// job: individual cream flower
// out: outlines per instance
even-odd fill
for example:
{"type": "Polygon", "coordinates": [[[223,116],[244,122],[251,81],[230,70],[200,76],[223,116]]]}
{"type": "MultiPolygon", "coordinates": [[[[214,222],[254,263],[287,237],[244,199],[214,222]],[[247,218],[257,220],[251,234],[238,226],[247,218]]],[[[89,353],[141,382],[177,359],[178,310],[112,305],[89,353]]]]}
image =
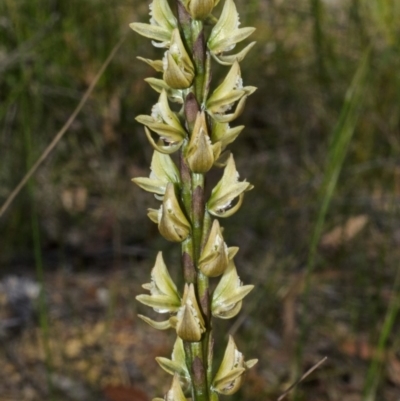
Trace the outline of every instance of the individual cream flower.
{"type": "Polygon", "coordinates": [[[171,153],[179,149],[187,135],[185,130],[182,126],[176,114],[170,109],[166,91],[162,90],[159,101],[153,106],[151,116],[145,115],[140,115],[136,117],[136,120],[158,134],[160,137],[167,145],[160,145],[155,143],[151,136],[149,130],[145,129],[147,137],[154,148],[162,153],[171,153]]]}
{"type": "Polygon", "coordinates": [[[180,180],[179,171],[169,155],[163,154],[157,151],[154,151],[151,164],[151,172],[149,178],[139,177],[131,180],[146,191],[154,193],[157,199],[162,200],[166,190],[167,183],[179,184],[180,180]]]}
{"type": "Polygon", "coordinates": [[[177,337],[174,345],[172,354],[170,359],[162,357],[156,357],[156,360],[162,369],[168,373],[172,375],[178,375],[183,390],[185,391],[190,388],[191,382],[190,374],[186,364],[185,352],[183,342],[181,338],[177,337]]]}
{"type": "Polygon", "coordinates": [[[246,370],[251,368],[257,363],[257,359],[245,361],[242,353],[237,348],[232,336],[229,336],[227,347],[221,364],[213,380],[212,389],[220,394],[231,395],[235,393],[240,387],[243,381],[243,375],[246,370]]]}
{"type": "Polygon", "coordinates": [[[209,236],[200,256],[199,263],[199,268],[203,274],[209,277],[216,277],[222,274],[226,269],[228,265],[229,261],[229,253],[228,248],[223,238],[218,220],[214,220],[209,236]]]}
{"type": "Polygon", "coordinates": [[[188,147],[187,154],[187,163],[192,172],[196,173],[203,174],[209,171],[220,154],[221,145],[217,143],[213,145],[208,134],[207,126],[204,112],[198,112],[193,130],[188,147]]]}
{"type": "Polygon", "coordinates": [[[234,120],[242,113],[247,97],[253,93],[257,88],[250,86],[243,87],[243,82],[241,77],[241,73],[239,63],[235,60],[229,72],[222,83],[217,87],[207,101],[206,106],[208,112],[216,122],[229,122],[234,120]],[[224,114],[232,108],[237,101],[239,101],[233,114],[224,114]]]}
{"type": "Polygon", "coordinates": [[[177,334],[183,341],[194,342],[200,341],[202,333],[205,331],[205,323],[196,298],[193,283],[185,284],[184,294],[182,301],[182,305],[179,309],[177,315],[177,321],[176,328],[177,334]]]}
{"type": "Polygon", "coordinates": [[[252,285],[243,285],[237,273],[236,267],[232,258],[231,259],[227,268],[223,274],[212,296],[211,308],[213,316],[223,319],[230,319],[238,314],[242,305],[242,299],[255,287],[252,285]]]}
{"type": "Polygon", "coordinates": [[[170,276],[167,268],[164,262],[161,251],[157,256],[156,261],[151,273],[151,283],[145,284],[144,283],[143,288],[150,291],[150,295],[143,294],[136,297],[137,300],[142,303],[153,308],[157,312],[162,313],[175,312],[179,309],[181,302],[176,286],[170,276]]]}
{"type": "Polygon", "coordinates": [[[239,182],[239,175],[236,168],[233,156],[230,155],[222,177],[221,179],[212,191],[210,198],[207,203],[207,210],[213,215],[219,217],[228,217],[235,213],[240,207],[243,200],[244,192],[251,190],[254,187],[249,183],[245,181],[239,182]],[[232,202],[236,199],[234,198],[238,198],[238,201],[236,205],[232,206],[232,202]]]}
{"type": "Polygon", "coordinates": [[[182,211],[176,196],[174,186],[172,183],[167,183],[162,205],[159,210],[153,209],[149,209],[148,214],[149,218],[154,222],[158,224],[158,227],[161,234],[165,238],[170,241],[177,242],[182,242],[189,236],[190,230],[190,224],[182,211]]]}
{"type": "Polygon", "coordinates": [[[222,12],[218,21],[212,30],[208,42],[208,48],[215,59],[222,64],[226,65],[230,65],[236,60],[240,62],[246,55],[253,46],[255,42],[251,43],[244,49],[236,55],[226,56],[220,54],[231,50],[235,47],[237,43],[245,39],[254,32],[255,28],[250,27],[244,28],[239,28],[239,15],[233,0],[226,0],[222,12]]]}
{"type": "Polygon", "coordinates": [[[168,1],[162,0],[154,0],[150,5],[150,24],[140,23],[131,23],[129,26],[135,31],[143,36],[154,39],[152,42],[155,47],[167,47],[170,45],[170,41],[173,30],[177,27],[177,21],[169,6],[168,1]]]}
{"type": "Polygon", "coordinates": [[[185,89],[191,86],[195,73],[193,64],[187,52],[183,43],[178,29],[174,29],[172,33],[170,49],[165,54],[163,61],[163,72],[164,70],[163,78],[167,85],[173,89],[185,89]]]}

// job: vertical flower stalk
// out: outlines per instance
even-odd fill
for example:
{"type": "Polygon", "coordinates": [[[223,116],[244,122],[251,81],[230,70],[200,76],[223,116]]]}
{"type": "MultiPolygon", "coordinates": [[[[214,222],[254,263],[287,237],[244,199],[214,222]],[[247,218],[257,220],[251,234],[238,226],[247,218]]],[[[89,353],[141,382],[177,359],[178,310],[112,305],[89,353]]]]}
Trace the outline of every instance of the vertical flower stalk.
{"type": "Polygon", "coordinates": [[[231,319],[241,311],[243,298],[252,290],[253,285],[242,285],[233,260],[239,248],[226,246],[219,220],[231,216],[241,207],[245,193],[253,188],[247,181],[240,181],[233,156],[226,148],[238,137],[244,126],[229,126],[243,111],[247,97],[255,91],[255,87],[243,86],[239,64],[256,42],[251,43],[235,54],[231,54],[237,43],[244,41],[255,28],[239,28],[239,16],[233,0],[225,0],[218,20],[212,14],[219,0],[176,0],[176,13],[172,11],[167,0],[153,0],[150,6],[150,23],[133,23],[129,26],[138,33],[152,40],[153,46],[165,49],[161,60],[139,58],[161,73],[162,77],[145,79],[160,94],[158,102],[153,107],[150,115],[140,115],[135,119],[143,124],[147,138],[154,150],[149,177],[134,178],[133,181],[143,189],[154,194],[160,205],[158,209],[148,209],[148,217],[158,225],[160,234],[167,240],[180,243],[182,251],[182,270],[184,285],[179,291],[170,275],[161,253],[157,257],[151,273],[151,282],[142,286],[151,294],[138,295],[137,300],[167,317],[159,322],[140,315],[145,322],[158,330],[175,329],[177,337],[171,358],[156,358],[161,368],[173,376],[171,387],[163,399],[167,401],[211,401],[218,400],[219,394],[228,395],[235,393],[241,386],[246,371],[258,361],[246,361],[230,336],[224,356],[217,370],[213,372],[213,349],[212,318],[231,319]],[[206,200],[204,189],[206,175],[212,167],[223,168],[222,177],[206,200]],[[211,60],[229,68],[221,83],[211,90],[211,60]],[[219,280],[212,292],[209,284],[209,280],[219,280]],[[204,28],[205,24],[213,26],[206,37],[204,28]],[[170,155],[178,152],[178,166],[170,155]]]}

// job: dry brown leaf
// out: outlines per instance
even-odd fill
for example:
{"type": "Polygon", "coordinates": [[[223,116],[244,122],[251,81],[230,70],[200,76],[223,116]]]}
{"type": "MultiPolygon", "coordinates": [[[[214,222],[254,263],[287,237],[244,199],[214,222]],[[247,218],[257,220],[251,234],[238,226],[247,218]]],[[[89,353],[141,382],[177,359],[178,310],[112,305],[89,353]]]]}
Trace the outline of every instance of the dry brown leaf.
{"type": "Polygon", "coordinates": [[[321,242],[321,246],[328,248],[335,248],[340,246],[348,242],[354,238],[367,224],[369,219],[367,215],[360,215],[358,216],[350,217],[345,224],[338,226],[334,228],[330,231],[322,236],[321,242]]]}

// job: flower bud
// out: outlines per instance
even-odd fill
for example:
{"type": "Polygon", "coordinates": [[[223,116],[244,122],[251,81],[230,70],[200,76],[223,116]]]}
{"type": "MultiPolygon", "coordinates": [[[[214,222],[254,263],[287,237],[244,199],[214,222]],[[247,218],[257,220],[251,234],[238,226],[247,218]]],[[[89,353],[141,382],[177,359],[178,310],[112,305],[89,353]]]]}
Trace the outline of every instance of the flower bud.
{"type": "Polygon", "coordinates": [[[159,231],[167,240],[175,242],[181,242],[187,238],[190,232],[190,225],[187,219],[181,209],[175,194],[174,184],[168,183],[166,187],[163,203],[158,212],[158,216],[157,216],[159,231]]]}
{"type": "Polygon", "coordinates": [[[211,309],[213,316],[223,319],[230,319],[238,314],[242,305],[242,300],[254,287],[253,285],[249,285],[243,286],[243,285],[238,276],[236,268],[232,258],[231,257],[228,266],[221,278],[212,296],[211,309]]]}
{"type": "Polygon", "coordinates": [[[250,190],[254,187],[249,183],[245,181],[241,182],[238,181],[239,175],[236,169],[235,163],[232,154],[230,156],[221,179],[212,191],[210,198],[207,204],[208,211],[213,215],[219,217],[228,217],[235,213],[240,208],[243,198],[245,192],[250,190]],[[238,202],[235,206],[231,207],[232,201],[239,196],[238,202]]]}
{"type": "Polygon", "coordinates": [[[199,268],[202,272],[204,274],[209,277],[216,277],[220,275],[225,271],[227,267],[229,262],[228,253],[228,249],[223,239],[220,227],[218,220],[214,220],[208,239],[200,256],[199,263],[199,268]]]}
{"type": "Polygon", "coordinates": [[[157,256],[156,261],[151,273],[151,283],[144,284],[143,288],[150,291],[150,295],[140,295],[135,298],[142,303],[153,308],[157,312],[161,313],[174,312],[178,310],[181,303],[177,288],[170,276],[167,268],[164,262],[161,251],[157,256]]]}
{"type": "Polygon", "coordinates": [[[245,371],[253,366],[257,363],[257,360],[250,360],[246,362],[244,360],[243,353],[239,352],[232,336],[229,336],[227,347],[219,369],[214,378],[212,386],[213,390],[221,394],[228,395],[234,394],[240,387],[243,381],[243,375],[245,371]]]}
{"type": "Polygon", "coordinates": [[[185,0],[184,3],[188,11],[193,19],[202,20],[206,18],[212,11],[218,1],[212,0],[185,0]]]}
{"type": "Polygon", "coordinates": [[[205,331],[205,325],[196,297],[193,284],[185,284],[185,288],[181,308],[179,308],[177,316],[177,323],[176,328],[177,334],[183,341],[194,342],[200,341],[202,333],[205,331]]]}
{"type": "Polygon", "coordinates": [[[213,165],[215,158],[215,153],[219,157],[220,149],[220,145],[212,145],[208,132],[204,112],[198,113],[188,147],[187,160],[188,165],[192,172],[196,173],[203,174],[210,170],[213,165]]]}
{"type": "Polygon", "coordinates": [[[172,33],[170,49],[165,54],[163,61],[163,65],[164,73],[163,78],[167,85],[173,89],[185,89],[191,86],[195,73],[193,64],[184,46],[178,29],[174,29],[172,33]]]}

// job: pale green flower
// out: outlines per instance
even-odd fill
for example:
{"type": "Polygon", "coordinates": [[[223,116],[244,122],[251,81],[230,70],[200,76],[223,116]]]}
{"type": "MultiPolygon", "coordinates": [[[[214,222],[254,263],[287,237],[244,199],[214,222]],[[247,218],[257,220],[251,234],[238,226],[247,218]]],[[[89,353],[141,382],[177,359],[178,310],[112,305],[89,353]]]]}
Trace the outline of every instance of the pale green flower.
{"type": "Polygon", "coordinates": [[[168,240],[174,242],[182,242],[189,236],[191,228],[190,224],[182,211],[176,196],[174,186],[172,183],[167,183],[163,201],[163,203],[158,210],[149,208],[148,213],[149,218],[158,225],[159,230],[162,236],[168,240]]]}
{"type": "Polygon", "coordinates": [[[257,363],[257,359],[250,360],[245,362],[243,355],[237,348],[232,336],[230,335],[224,356],[220,366],[214,378],[212,386],[213,390],[221,394],[228,395],[234,394],[241,386],[244,372],[252,367],[257,363]]]}
{"type": "Polygon", "coordinates": [[[150,295],[140,295],[136,297],[137,300],[146,305],[152,307],[155,311],[160,313],[175,312],[179,309],[181,302],[176,286],[170,276],[167,268],[164,262],[161,251],[159,252],[154,266],[151,273],[151,282],[143,285],[143,288],[150,291],[150,295]]]}
{"type": "Polygon", "coordinates": [[[229,253],[227,245],[224,241],[218,220],[214,220],[209,236],[200,256],[199,263],[199,268],[202,272],[204,274],[209,277],[216,277],[221,275],[225,271],[228,266],[229,260],[229,253]]]}
{"type": "Polygon", "coordinates": [[[252,285],[243,285],[237,273],[236,267],[233,261],[233,258],[231,258],[228,266],[221,278],[212,296],[212,303],[211,308],[213,316],[223,319],[230,319],[238,314],[242,305],[242,299],[255,287],[252,285]]]}
{"type": "Polygon", "coordinates": [[[185,284],[185,288],[181,306],[178,311],[176,328],[177,334],[183,341],[194,342],[200,341],[202,333],[205,331],[205,323],[196,298],[193,283],[185,284]]]}
{"type": "Polygon", "coordinates": [[[221,179],[212,191],[210,198],[207,203],[207,210],[213,215],[219,217],[228,217],[235,213],[240,207],[243,200],[244,192],[251,190],[254,187],[249,183],[245,181],[239,182],[239,175],[236,168],[233,156],[230,155],[222,177],[221,179]],[[232,202],[237,198],[238,198],[236,205],[232,206],[232,202]]]}
{"type": "Polygon", "coordinates": [[[178,29],[174,29],[172,33],[170,47],[163,59],[163,72],[164,70],[163,78],[167,85],[173,89],[185,89],[191,86],[195,73],[193,64],[187,52],[183,43],[178,29]]]}
{"type": "Polygon", "coordinates": [[[131,23],[129,26],[135,31],[143,36],[154,39],[152,42],[155,47],[168,47],[170,44],[171,36],[173,31],[177,26],[177,21],[169,6],[168,1],[162,0],[153,0],[149,7],[150,9],[150,24],[140,23],[131,23]]]}
{"type": "Polygon", "coordinates": [[[211,53],[218,62],[227,65],[231,64],[236,60],[240,62],[243,59],[254,44],[254,42],[250,44],[244,49],[236,55],[224,56],[219,54],[230,51],[235,47],[237,43],[245,39],[254,32],[255,28],[239,28],[239,15],[233,0],[225,0],[225,3],[220,18],[212,30],[208,42],[208,47],[211,53]]]}
{"type": "Polygon", "coordinates": [[[167,183],[180,184],[180,178],[179,171],[169,155],[163,154],[154,150],[151,165],[151,172],[149,178],[139,177],[131,180],[143,189],[149,192],[154,193],[157,199],[162,200],[166,190],[167,183]]]}
{"type": "Polygon", "coordinates": [[[206,103],[206,107],[208,112],[215,121],[223,123],[231,122],[235,119],[242,113],[247,97],[253,93],[257,88],[250,86],[243,87],[243,83],[239,63],[235,60],[229,72],[222,83],[217,87],[208,99],[206,103]],[[238,103],[234,112],[230,114],[225,113],[231,109],[237,101],[238,103]]]}
{"type": "Polygon", "coordinates": [[[204,112],[199,112],[197,116],[193,130],[191,135],[186,157],[189,168],[195,173],[203,174],[210,170],[213,165],[215,160],[220,156],[221,144],[217,143],[213,145],[208,134],[208,131],[204,112]]]}

